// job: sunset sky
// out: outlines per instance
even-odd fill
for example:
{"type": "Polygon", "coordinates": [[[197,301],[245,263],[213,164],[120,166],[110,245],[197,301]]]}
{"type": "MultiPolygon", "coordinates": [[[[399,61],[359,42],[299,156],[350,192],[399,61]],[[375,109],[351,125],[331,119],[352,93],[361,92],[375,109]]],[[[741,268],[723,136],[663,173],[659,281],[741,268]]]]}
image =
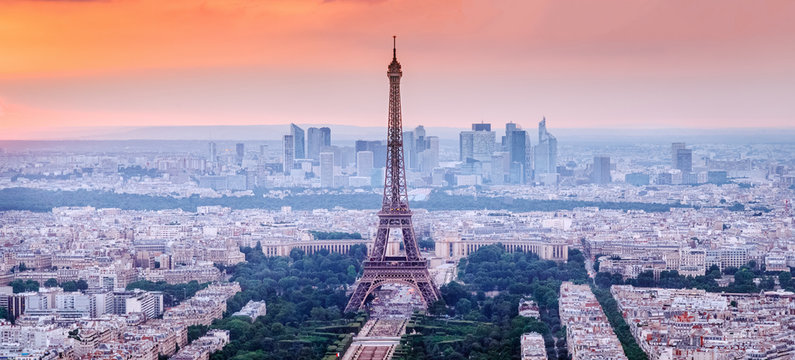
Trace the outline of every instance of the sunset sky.
{"type": "Polygon", "coordinates": [[[388,91],[386,69],[391,57],[392,35],[397,35],[398,58],[403,66],[403,112],[405,125],[468,127],[468,123],[484,121],[500,125],[510,120],[531,128],[544,115],[550,128],[656,128],[795,127],[795,1],[676,0],[576,1],[436,1],[200,0],[0,0],[0,139],[35,139],[61,128],[108,126],[307,124],[386,125],[388,91]]]}

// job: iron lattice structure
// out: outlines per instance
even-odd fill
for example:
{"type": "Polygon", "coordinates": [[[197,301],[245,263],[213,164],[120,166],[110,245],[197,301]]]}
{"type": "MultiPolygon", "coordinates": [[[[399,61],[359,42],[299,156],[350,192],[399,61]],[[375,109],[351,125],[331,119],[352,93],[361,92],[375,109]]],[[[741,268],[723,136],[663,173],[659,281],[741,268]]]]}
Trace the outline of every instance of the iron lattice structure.
{"type": "Polygon", "coordinates": [[[412,213],[409,208],[406,183],[402,136],[402,122],[400,92],[401,66],[396,57],[396,49],[393,43],[393,58],[388,67],[388,77],[390,82],[386,169],[382,208],[378,213],[379,223],[375,243],[364,265],[363,275],[359,280],[345,310],[347,312],[357,311],[363,306],[368,296],[376,289],[385,283],[397,283],[411,286],[417,290],[426,305],[442,298],[429,273],[427,261],[421,255],[415,238],[412,220],[412,213]],[[406,255],[394,256],[387,256],[387,246],[390,232],[392,228],[401,230],[406,255]]]}

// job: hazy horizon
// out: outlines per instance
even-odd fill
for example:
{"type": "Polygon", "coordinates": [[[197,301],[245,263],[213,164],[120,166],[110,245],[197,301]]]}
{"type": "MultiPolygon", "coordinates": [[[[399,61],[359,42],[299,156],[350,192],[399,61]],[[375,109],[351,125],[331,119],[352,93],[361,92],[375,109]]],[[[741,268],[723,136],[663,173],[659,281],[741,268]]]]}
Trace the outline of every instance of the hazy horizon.
{"type": "MultiPolygon", "coordinates": [[[[34,138],[0,138],[0,142],[14,142],[103,141],[279,141],[283,135],[289,134],[289,123],[270,125],[228,125],[182,126],[104,127],[58,128],[34,138]]],[[[625,144],[649,142],[654,143],[668,143],[678,141],[693,143],[795,143],[795,128],[717,128],[707,129],[685,128],[557,128],[548,121],[548,130],[564,143],[620,143],[625,144]]],[[[384,140],[386,135],[386,126],[367,126],[308,124],[296,124],[305,130],[311,127],[327,126],[332,129],[332,143],[351,142],[355,140],[384,140]]],[[[469,127],[449,127],[425,126],[428,136],[438,136],[443,142],[453,141],[457,142],[460,131],[469,130],[469,127]]],[[[529,132],[532,144],[536,142],[535,134],[538,124],[518,125],[529,132]]],[[[491,123],[498,137],[504,135],[504,123],[491,123]]],[[[404,131],[409,131],[415,128],[404,126],[404,131]]]]}

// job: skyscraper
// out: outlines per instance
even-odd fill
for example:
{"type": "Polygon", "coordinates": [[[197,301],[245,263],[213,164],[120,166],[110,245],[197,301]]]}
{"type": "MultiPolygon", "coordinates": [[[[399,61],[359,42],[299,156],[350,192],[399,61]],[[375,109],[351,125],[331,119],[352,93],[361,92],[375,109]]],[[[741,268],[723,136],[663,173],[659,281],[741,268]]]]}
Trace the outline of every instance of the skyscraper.
{"type": "Polygon", "coordinates": [[[592,182],[596,184],[607,184],[612,181],[611,176],[611,171],[610,156],[594,156],[594,162],[592,168],[592,182]]]}
{"type": "Polygon", "coordinates": [[[472,157],[476,160],[483,162],[490,161],[493,151],[494,153],[495,147],[496,133],[490,130],[490,124],[473,124],[473,128],[476,129],[473,134],[472,157]]]}
{"type": "Polygon", "coordinates": [[[217,160],[217,148],[216,143],[210,141],[209,146],[209,156],[208,161],[212,164],[214,164],[217,160]]]}
{"type": "Polygon", "coordinates": [[[421,162],[420,171],[424,174],[430,174],[434,168],[438,167],[439,163],[439,138],[436,136],[427,136],[429,137],[424,137],[425,143],[427,147],[420,154],[421,158],[421,162]]]}
{"type": "Polygon", "coordinates": [[[368,141],[366,140],[356,140],[355,143],[355,150],[356,152],[363,151],[368,151],[368,141]]]}
{"type": "Polygon", "coordinates": [[[244,155],[245,152],[243,143],[237,143],[236,146],[236,163],[241,166],[244,155]]]}
{"type": "Polygon", "coordinates": [[[502,144],[504,152],[505,151],[510,152],[510,148],[512,143],[511,138],[511,136],[512,132],[517,130],[517,126],[514,122],[510,122],[505,124],[505,135],[502,140],[502,144]]]}
{"type": "Polygon", "coordinates": [[[357,155],[357,175],[361,177],[368,177],[372,175],[373,165],[373,152],[369,151],[361,151],[356,153],[357,155]]]}
{"type": "Polygon", "coordinates": [[[422,125],[420,125],[416,127],[414,131],[416,137],[419,138],[423,138],[426,136],[426,132],[424,126],[422,125]]]}
{"type": "Polygon", "coordinates": [[[526,162],[527,150],[527,136],[526,131],[522,130],[515,130],[510,133],[511,135],[508,137],[511,139],[510,150],[511,162],[516,162],[524,164],[526,162]]]}
{"type": "MultiPolygon", "coordinates": [[[[427,148],[426,133],[424,126],[420,125],[415,128],[414,132],[415,144],[415,151],[418,157],[418,163],[422,161],[419,158],[420,154],[427,148]]],[[[419,163],[418,166],[419,169],[419,163]]]]}
{"type": "Polygon", "coordinates": [[[459,135],[459,161],[466,161],[469,159],[473,158],[474,142],[474,131],[462,131],[459,135]]]}
{"type": "Polygon", "coordinates": [[[331,129],[327,127],[322,127],[319,129],[321,140],[321,146],[331,146],[331,129]]]}
{"type": "Polygon", "coordinates": [[[686,144],[683,142],[674,142],[671,147],[672,151],[671,156],[671,167],[676,170],[677,166],[678,150],[686,148],[686,144]]]}
{"type": "Polygon", "coordinates": [[[486,123],[472,124],[472,131],[462,131],[460,134],[460,160],[465,162],[468,158],[483,162],[491,161],[491,157],[495,146],[495,133],[491,131],[491,124],[486,123]]]}
{"type": "Polygon", "coordinates": [[[385,166],[387,146],[380,141],[356,140],[355,145],[355,152],[365,151],[369,151],[373,152],[373,166],[376,168],[381,168],[385,166]]]}
{"type": "Polygon", "coordinates": [[[308,159],[319,160],[319,153],[324,150],[322,148],[331,146],[331,130],[327,127],[316,128],[314,127],[307,128],[306,137],[306,155],[308,159]]]}
{"type": "Polygon", "coordinates": [[[522,184],[526,182],[527,162],[527,152],[529,140],[525,130],[514,130],[508,134],[510,134],[509,138],[511,142],[510,147],[511,171],[511,182],[515,184],[522,184]]]}
{"type": "Polygon", "coordinates": [[[692,172],[692,149],[681,148],[683,149],[677,149],[676,154],[676,169],[680,170],[683,174],[687,174],[692,172]]]}
{"type": "Polygon", "coordinates": [[[294,143],[294,154],[295,158],[300,159],[306,159],[305,144],[305,133],[303,129],[292,123],[290,126],[291,132],[292,137],[293,135],[294,143]]]}
{"type": "Polygon", "coordinates": [[[552,134],[547,131],[545,118],[543,118],[538,127],[538,145],[535,146],[534,156],[535,172],[536,175],[553,173],[557,173],[557,140],[552,134]]]}
{"type": "Polygon", "coordinates": [[[437,136],[428,136],[426,137],[428,146],[427,146],[426,150],[430,150],[433,154],[434,160],[434,164],[433,162],[434,167],[438,166],[439,162],[439,137],[437,136]]]}
{"type": "Polygon", "coordinates": [[[510,171],[510,160],[509,153],[505,152],[496,152],[492,155],[491,166],[491,183],[497,185],[504,184],[506,181],[506,176],[510,171]]]}
{"type": "Polygon", "coordinates": [[[472,131],[491,131],[491,124],[489,123],[476,123],[472,124],[472,131]]]}
{"type": "Polygon", "coordinates": [[[319,154],[320,162],[320,177],[321,187],[334,187],[334,152],[322,152],[319,154]]]}
{"type": "Polygon", "coordinates": [[[306,154],[307,158],[315,160],[319,160],[319,155],[321,147],[321,139],[320,130],[315,127],[309,127],[306,131],[306,154]]]}
{"type": "Polygon", "coordinates": [[[295,150],[294,139],[292,135],[284,135],[283,140],[283,170],[285,175],[290,175],[292,170],[295,158],[294,151],[295,150]]]}
{"type": "Polygon", "coordinates": [[[403,134],[404,159],[406,168],[414,170],[417,166],[418,160],[417,161],[416,144],[415,139],[413,131],[404,131],[403,134]]]}

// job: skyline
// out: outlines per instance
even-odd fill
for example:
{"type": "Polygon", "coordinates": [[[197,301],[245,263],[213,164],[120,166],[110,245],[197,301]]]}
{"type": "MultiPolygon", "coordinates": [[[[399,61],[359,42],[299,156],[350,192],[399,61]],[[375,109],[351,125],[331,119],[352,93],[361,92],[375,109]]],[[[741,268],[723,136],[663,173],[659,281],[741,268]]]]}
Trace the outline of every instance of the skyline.
{"type": "Polygon", "coordinates": [[[383,74],[393,33],[398,35],[398,49],[405,71],[403,108],[406,128],[418,125],[464,128],[481,121],[499,124],[512,121],[530,128],[545,115],[556,129],[599,128],[661,129],[760,128],[793,128],[795,111],[786,98],[795,88],[795,38],[788,36],[795,28],[785,17],[795,4],[773,1],[759,3],[721,2],[721,14],[711,11],[711,1],[686,4],[623,1],[577,4],[557,2],[495,3],[457,1],[429,4],[410,2],[311,1],[254,3],[209,1],[200,7],[187,2],[119,1],[5,1],[6,12],[0,15],[0,45],[11,51],[0,62],[0,127],[5,139],[52,139],[49,134],[99,127],[261,125],[294,123],[360,126],[384,122],[383,74]]]}

